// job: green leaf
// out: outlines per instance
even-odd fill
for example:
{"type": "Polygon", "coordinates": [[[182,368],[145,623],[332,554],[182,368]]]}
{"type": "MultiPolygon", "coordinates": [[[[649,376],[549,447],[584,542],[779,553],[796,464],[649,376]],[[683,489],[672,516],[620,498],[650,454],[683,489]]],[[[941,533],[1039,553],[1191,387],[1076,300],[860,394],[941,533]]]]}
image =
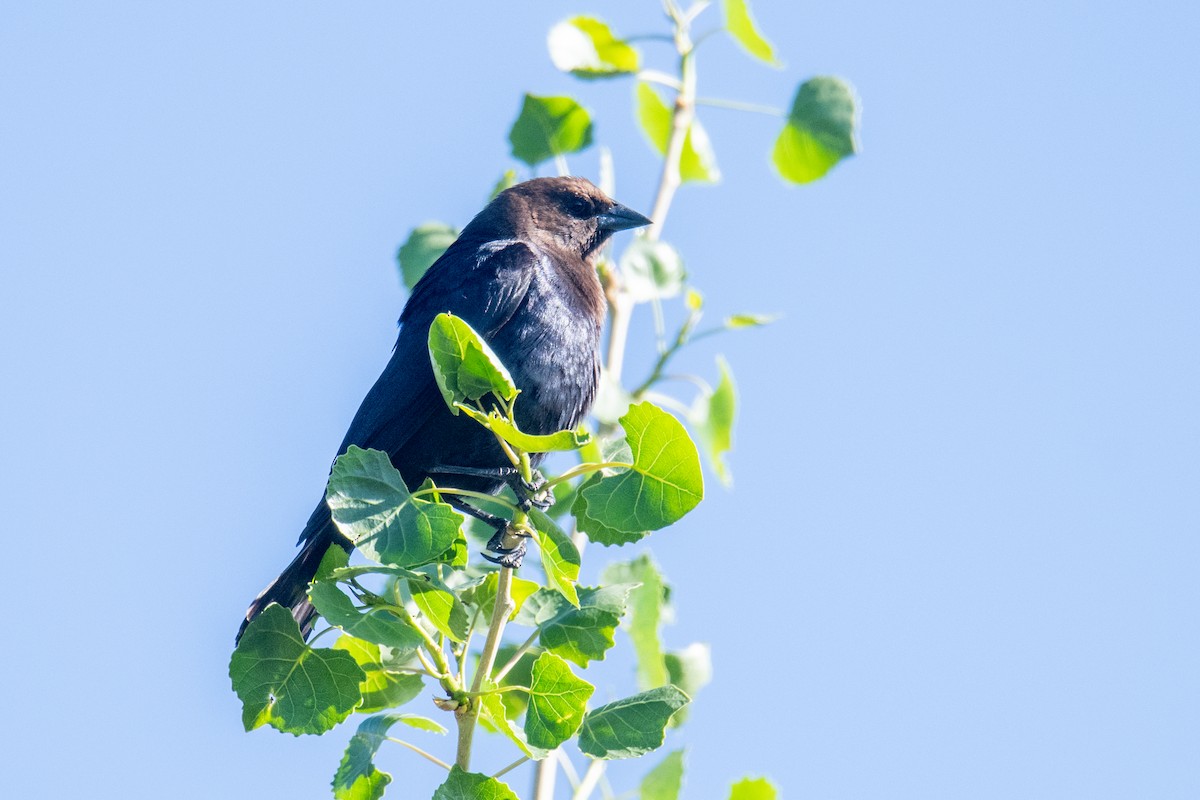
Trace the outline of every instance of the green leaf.
{"type": "Polygon", "coordinates": [[[517,172],[513,169],[509,168],[503,173],[494,186],[489,196],[489,201],[493,199],[503,191],[514,186],[517,182],[517,172]]]}
{"type": "Polygon", "coordinates": [[[376,450],[365,450],[352,445],[335,462],[327,490],[327,500],[333,520],[339,531],[353,542],[365,556],[381,563],[406,568],[430,562],[450,548],[458,537],[463,517],[447,505],[414,498],[386,454],[376,450]]]}
{"type": "Polygon", "coordinates": [[[309,592],[309,597],[314,606],[324,619],[346,633],[364,640],[393,648],[403,653],[411,654],[420,646],[423,640],[419,632],[404,619],[384,608],[368,608],[362,611],[355,607],[353,601],[342,592],[332,580],[313,582],[309,592]]]}
{"type": "Polygon", "coordinates": [[[456,416],[459,412],[458,403],[475,401],[490,393],[506,401],[514,400],[518,392],[510,374],[489,346],[465,321],[448,313],[439,313],[430,326],[428,345],[435,378],[446,404],[456,416]]]}
{"type": "MultiPolygon", "coordinates": [[[[701,688],[708,684],[712,677],[711,650],[708,644],[694,643],[681,650],[667,653],[664,660],[669,674],[670,682],[690,697],[694,698],[701,688]]],[[[684,707],[672,719],[671,725],[681,725],[686,719],[690,708],[684,707]]]]}
{"type": "Polygon", "coordinates": [[[540,97],[525,93],[521,110],[509,133],[513,156],[530,166],[534,166],[552,157],[580,151],[592,144],[593,128],[589,113],[572,98],[564,96],[550,96],[540,97]]]}
{"type": "Polygon", "coordinates": [[[529,696],[529,706],[524,725],[525,736],[530,745],[547,750],[552,750],[570,738],[579,727],[585,714],[587,701],[593,694],[594,688],[591,684],[575,676],[565,661],[560,657],[551,653],[542,653],[533,665],[529,696]]]}
{"type": "Polygon", "coordinates": [[[665,729],[672,715],[689,702],[689,698],[676,687],[670,685],[660,687],[596,708],[586,715],[580,730],[578,745],[581,751],[593,758],[603,760],[636,757],[660,747],[664,741],[665,729]]]}
{"type": "Polygon", "coordinates": [[[621,421],[632,455],[631,468],[617,474],[587,481],[580,491],[580,497],[584,500],[588,518],[616,531],[637,532],[660,529],[680,519],[700,502],[703,496],[703,480],[697,449],[680,422],[669,414],[648,402],[632,405],[621,421]]]}
{"type": "Polygon", "coordinates": [[[596,588],[579,586],[579,607],[575,608],[557,591],[542,588],[528,599],[514,621],[518,624],[539,628],[539,646],[583,667],[594,660],[603,660],[607,651],[613,646],[615,630],[625,612],[627,598],[632,586],[627,583],[596,588]]]}
{"type": "Polygon", "coordinates": [[[458,229],[445,223],[433,221],[424,223],[413,229],[399,249],[397,257],[404,285],[411,290],[428,269],[449,247],[455,240],[459,233],[458,229]]]}
{"type": "MultiPolygon", "coordinates": [[[[542,651],[535,645],[521,655],[514,666],[503,676],[499,684],[503,687],[510,686],[520,686],[529,687],[532,681],[532,666],[542,651]]],[[[528,704],[527,693],[516,691],[508,691],[500,695],[506,710],[506,716],[510,719],[516,719],[524,711],[528,704]]],[[[518,649],[518,645],[504,645],[498,652],[496,663],[505,666],[518,649]]]]}
{"type": "Polygon", "coordinates": [[[776,57],[772,46],[761,34],[750,12],[748,0],[723,0],[725,28],[747,53],[760,60],[777,68],[783,66],[776,57]]]}
{"type": "Polygon", "coordinates": [[[606,23],[593,17],[577,16],[559,23],[552,28],[548,37],[548,46],[551,59],[557,69],[587,79],[612,77],[637,72],[640,67],[640,55],[636,49],[614,35],[606,23]]]}
{"type": "Polygon", "coordinates": [[[765,778],[745,778],[732,785],[728,800],[776,800],[777,794],[775,787],[765,778]]]}
{"type": "MultiPolygon", "coordinates": [[[[717,183],[721,175],[716,162],[715,154],[708,136],[698,119],[694,118],[686,135],[681,154],[679,167],[681,182],[717,183]]],[[[639,82],[635,90],[636,116],[647,139],[660,155],[666,154],[671,131],[673,111],[671,107],[663,101],[655,89],[645,82],[639,82]]]]}
{"type": "Polygon", "coordinates": [[[784,179],[799,184],[807,183],[822,177],[839,161],[857,152],[857,103],[852,89],[846,82],[834,77],[815,77],[801,84],[794,99],[788,119],[776,142],[772,157],[774,163],[784,179]]]}
{"type": "Polygon", "coordinates": [[[243,704],[243,723],[247,732],[268,723],[279,730],[295,734],[323,733],[345,719],[361,701],[359,685],[366,675],[350,654],[327,649],[315,649],[306,644],[290,611],[276,604],[271,604],[249,624],[231,658],[229,672],[234,690],[243,704]]]}
{"type": "Polygon", "coordinates": [[[681,789],[684,769],[684,750],[680,749],[671,752],[642,779],[639,800],[677,800],[681,789]]]}
{"type": "Polygon", "coordinates": [[[494,691],[495,684],[485,683],[484,692],[479,698],[481,717],[491,728],[505,736],[527,756],[535,760],[541,760],[549,754],[549,750],[536,747],[529,742],[523,730],[514,723],[503,700],[506,694],[518,694],[518,692],[499,693],[494,691]]]}
{"type": "Polygon", "coordinates": [[[676,250],[669,244],[660,240],[636,238],[621,255],[619,262],[626,290],[637,303],[677,296],[682,289],[686,276],[682,259],[676,250]]]}
{"type": "Polygon", "coordinates": [[[723,455],[732,449],[732,434],[736,413],[736,390],[727,362],[719,356],[717,361],[721,377],[715,390],[704,392],[697,397],[692,409],[692,418],[698,437],[722,483],[728,486],[732,484],[732,476],[723,455]]]}
{"type": "Polygon", "coordinates": [[[404,672],[391,671],[386,668],[380,647],[374,643],[343,634],[334,645],[334,650],[350,653],[366,675],[360,685],[362,701],[355,711],[369,713],[399,707],[418,696],[425,686],[420,675],[404,672]]]}
{"type": "Polygon", "coordinates": [[[438,631],[456,641],[461,642],[465,640],[469,623],[469,616],[465,607],[456,595],[446,587],[445,583],[428,574],[424,580],[411,579],[406,582],[414,603],[421,612],[438,631]]]}
{"type": "Polygon", "coordinates": [[[620,546],[638,541],[648,535],[648,531],[627,532],[614,529],[609,527],[592,517],[588,512],[586,499],[582,493],[582,489],[599,482],[602,476],[596,472],[581,485],[581,490],[576,496],[572,511],[576,519],[578,529],[584,532],[591,542],[605,546],[620,546]]]}
{"type": "MultiPolygon", "coordinates": [[[[495,601],[498,589],[499,576],[497,572],[489,572],[479,584],[463,592],[463,600],[477,607],[480,620],[489,621],[494,611],[495,601]]],[[[514,618],[522,607],[526,599],[540,588],[537,583],[513,575],[511,579],[510,594],[514,602],[514,609],[509,619],[514,618]]]]}
{"type": "Polygon", "coordinates": [[[383,796],[385,788],[391,781],[391,775],[377,769],[373,762],[374,757],[387,737],[390,728],[398,722],[404,721],[407,715],[384,714],[364,719],[350,740],[333,780],[333,793],[336,800],[378,800],[383,796]]]}
{"type": "Polygon", "coordinates": [[[581,556],[578,549],[567,534],[546,514],[538,509],[532,509],[529,513],[529,519],[533,526],[535,532],[543,569],[550,587],[556,589],[574,606],[579,606],[579,598],[575,587],[581,564],[581,556]]]}
{"type": "Polygon", "coordinates": [[[669,679],[659,635],[665,601],[665,589],[663,577],[649,555],[643,554],[629,562],[617,562],[609,565],[604,571],[601,578],[601,584],[626,583],[637,584],[628,597],[628,614],[622,623],[629,635],[637,658],[637,674],[639,688],[648,689],[667,684],[669,679]]]}
{"type": "Polygon", "coordinates": [[[456,403],[456,408],[519,449],[529,453],[541,453],[578,450],[590,441],[592,435],[583,429],[558,431],[552,434],[541,435],[529,434],[520,431],[514,423],[504,418],[495,410],[486,414],[461,403],[456,403]]]}
{"type": "Polygon", "coordinates": [[[764,314],[737,314],[729,316],[724,322],[724,327],[730,330],[735,330],[768,325],[778,319],[778,315],[764,314]]]}
{"type": "Polygon", "coordinates": [[[466,772],[454,764],[446,781],[435,790],[432,800],[520,800],[508,786],[495,778],[491,778],[483,774],[466,772]]]}

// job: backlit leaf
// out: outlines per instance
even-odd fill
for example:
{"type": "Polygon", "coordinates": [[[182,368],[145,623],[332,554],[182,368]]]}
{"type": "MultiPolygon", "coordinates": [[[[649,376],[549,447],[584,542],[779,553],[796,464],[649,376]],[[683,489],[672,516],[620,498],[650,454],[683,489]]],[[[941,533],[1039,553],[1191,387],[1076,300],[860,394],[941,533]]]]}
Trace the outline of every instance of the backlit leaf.
{"type": "MultiPolygon", "coordinates": [[[[715,154],[708,136],[698,119],[693,118],[684,140],[679,166],[681,182],[717,183],[721,176],[716,161],[715,154]]],[[[638,82],[636,89],[636,115],[640,125],[649,142],[661,156],[666,154],[671,131],[673,111],[669,105],[663,101],[655,89],[645,82],[638,82]]]]}
{"type": "Polygon", "coordinates": [[[533,664],[529,696],[529,705],[524,726],[526,738],[531,746],[549,750],[563,743],[573,735],[582,723],[587,701],[594,692],[594,687],[589,683],[577,677],[563,659],[551,653],[542,653],[533,664]]]}
{"type": "Polygon", "coordinates": [[[640,67],[640,56],[637,50],[623,40],[616,37],[605,23],[593,17],[577,16],[559,23],[552,28],[548,37],[548,46],[551,58],[556,68],[583,78],[601,78],[617,76],[636,72],[640,67]]]}
{"type": "Polygon", "coordinates": [[[775,787],[765,778],[745,778],[732,785],[729,800],[776,800],[777,794],[775,787]]]}
{"type": "Polygon", "coordinates": [[[724,457],[732,447],[732,435],[736,412],[736,389],[727,363],[724,358],[717,357],[721,376],[716,389],[699,394],[693,406],[691,416],[698,437],[720,480],[727,486],[732,484],[732,477],[724,457]]]}
{"type": "Polygon", "coordinates": [[[333,649],[349,653],[363,670],[366,675],[360,685],[362,701],[355,711],[370,713],[398,707],[417,697],[424,688],[422,676],[408,672],[398,672],[387,669],[379,645],[350,636],[340,636],[333,649]]]}
{"type": "Polygon", "coordinates": [[[641,689],[654,688],[668,683],[668,675],[659,634],[665,600],[664,580],[656,565],[648,554],[643,554],[629,562],[619,562],[611,564],[605,569],[601,579],[602,584],[623,583],[637,584],[629,594],[627,602],[628,613],[623,621],[623,627],[627,630],[636,654],[638,684],[641,689]]]}
{"type": "Polygon", "coordinates": [[[660,240],[635,238],[622,254],[619,261],[626,291],[639,303],[676,296],[682,289],[686,275],[682,259],[676,250],[669,244],[660,240]]]}
{"type": "Polygon", "coordinates": [[[518,393],[510,374],[486,342],[463,320],[448,313],[437,314],[430,328],[428,345],[435,378],[445,401],[451,412],[457,415],[460,411],[456,404],[475,401],[490,393],[506,401],[511,401],[518,393]]]}
{"type": "Polygon", "coordinates": [[[549,586],[557,590],[573,605],[580,605],[575,585],[578,578],[581,561],[581,555],[569,536],[545,513],[537,509],[532,509],[529,513],[529,519],[534,528],[542,564],[549,586]]]}
{"type": "Polygon", "coordinates": [[[511,128],[509,136],[513,156],[531,167],[557,155],[563,155],[583,150],[592,143],[593,129],[590,114],[571,97],[559,96],[542,97],[526,94],[518,117],[511,128]]]}
{"type": "Polygon", "coordinates": [[[378,644],[388,646],[402,652],[411,654],[420,646],[423,640],[419,632],[406,620],[383,608],[378,607],[359,610],[350,598],[341,591],[333,581],[316,581],[310,589],[309,596],[314,606],[325,620],[353,636],[378,644]]]}
{"type": "Polygon", "coordinates": [[[684,766],[684,750],[671,751],[658,765],[645,775],[641,783],[639,800],[677,800],[682,786],[684,766]]]}
{"type": "Polygon", "coordinates": [[[621,421],[632,456],[630,469],[589,481],[580,489],[580,497],[585,500],[587,516],[614,530],[632,532],[660,529],[678,520],[699,503],[703,496],[703,479],[696,447],[681,424],[671,415],[648,402],[632,405],[621,421]]]}
{"type": "Polygon", "coordinates": [[[602,660],[614,643],[614,632],[625,612],[628,594],[633,587],[627,583],[600,587],[579,587],[579,608],[574,607],[557,591],[541,589],[528,599],[514,621],[520,624],[539,628],[539,646],[585,668],[592,660],[602,660]]]}
{"type": "Polygon", "coordinates": [[[455,227],[439,222],[427,222],[412,230],[399,249],[397,256],[403,282],[411,290],[428,269],[456,239],[459,232],[455,227]]]}
{"type": "Polygon", "coordinates": [[[748,0],[723,0],[724,18],[726,29],[745,51],[759,60],[776,67],[781,66],[774,53],[772,45],[762,36],[750,12],[748,0]]]}
{"type": "Polygon", "coordinates": [[[857,105],[853,91],[847,83],[835,77],[815,77],[801,84],[794,99],[788,119],[776,142],[772,157],[774,164],[785,179],[794,183],[807,183],[822,177],[839,161],[857,152],[857,105]]]}

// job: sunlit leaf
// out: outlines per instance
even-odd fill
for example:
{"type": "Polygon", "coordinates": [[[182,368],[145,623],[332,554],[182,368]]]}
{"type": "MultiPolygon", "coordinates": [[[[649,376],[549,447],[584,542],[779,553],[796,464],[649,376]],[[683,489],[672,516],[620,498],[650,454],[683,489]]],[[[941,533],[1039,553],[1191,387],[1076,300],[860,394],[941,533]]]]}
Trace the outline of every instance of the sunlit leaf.
{"type": "Polygon", "coordinates": [[[528,453],[543,453],[576,450],[586,445],[590,441],[591,435],[582,429],[558,431],[552,434],[539,435],[526,433],[495,411],[486,414],[458,402],[456,408],[496,434],[515,447],[528,453]]]}
{"type": "Polygon", "coordinates": [[[761,34],[750,12],[748,0],[723,0],[724,18],[726,29],[745,51],[756,58],[775,67],[781,66],[774,53],[773,47],[761,34]]]}
{"type": "Polygon", "coordinates": [[[510,130],[509,139],[514,157],[533,167],[556,155],[563,155],[583,150],[592,143],[593,128],[590,116],[586,110],[570,97],[561,96],[543,97],[526,94],[518,117],[510,130]]]}
{"type": "Polygon", "coordinates": [[[493,199],[503,191],[514,186],[517,182],[517,174],[515,170],[510,168],[503,173],[494,186],[489,196],[489,200],[493,199]]]}
{"type": "Polygon", "coordinates": [[[684,763],[684,751],[680,749],[669,753],[663,760],[644,776],[641,783],[639,800],[678,800],[683,781],[684,763]]]}
{"type": "Polygon", "coordinates": [[[703,496],[703,481],[698,452],[683,426],[674,417],[649,402],[632,405],[621,421],[632,456],[630,468],[616,474],[589,481],[580,489],[580,496],[585,502],[588,517],[613,530],[632,532],[660,529],[678,520],[699,503],[703,496]]]}
{"type": "Polygon", "coordinates": [[[427,501],[411,495],[398,472],[384,453],[351,445],[336,461],[328,484],[326,497],[335,526],[367,557],[385,564],[406,568],[430,562],[450,548],[458,537],[463,517],[446,504],[427,501]]]}
{"type": "Polygon", "coordinates": [[[362,701],[355,711],[369,713],[399,707],[418,696],[424,687],[421,676],[410,672],[399,672],[387,669],[379,645],[350,636],[340,636],[333,649],[349,653],[363,670],[366,675],[360,685],[362,701]]]}
{"type": "Polygon", "coordinates": [[[446,781],[435,790],[432,800],[520,800],[507,785],[496,779],[480,773],[466,772],[454,764],[446,781]]]}
{"type": "Polygon", "coordinates": [[[724,322],[724,327],[730,330],[735,330],[754,327],[764,326],[778,320],[778,315],[766,314],[736,314],[728,317],[724,322]]]}
{"type": "Polygon", "coordinates": [[[777,792],[774,786],[765,778],[745,778],[732,785],[728,800],[776,800],[777,792]]]}
{"type": "Polygon", "coordinates": [[[350,654],[327,649],[316,649],[306,644],[289,609],[272,603],[249,624],[231,657],[229,672],[234,690],[243,703],[243,723],[247,732],[267,723],[281,731],[297,734],[323,733],[345,719],[362,700],[359,686],[365,675],[350,654]]]}
{"type": "Polygon", "coordinates": [[[439,222],[427,222],[412,230],[399,249],[397,256],[403,282],[407,288],[412,289],[420,278],[457,238],[459,232],[455,227],[439,222]]]}
{"type": "Polygon", "coordinates": [[[537,761],[549,755],[549,750],[537,747],[528,741],[524,730],[508,715],[506,706],[503,701],[505,695],[514,694],[523,694],[523,692],[510,692],[502,693],[494,692],[495,685],[485,683],[483,695],[479,697],[481,721],[495,731],[505,736],[527,756],[537,761]]]}
{"type": "Polygon", "coordinates": [[[727,363],[724,358],[717,357],[721,377],[716,389],[702,393],[696,398],[691,415],[696,432],[720,480],[727,486],[732,484],[732,476],[724,457],[732,447],[732,435],[736,412],[736,389],[727,363]]]}
{"type": "MultiPolygon", "coordinates": [[[[698,119],[693,118],[684,140],[679,166],[681,182],[717,183],[721,177],[714,151],[708,136],[698,119]]],[[[638,82],[636,89],[636,116],[647,139],[660,155],[666,155],[672,124],[673,110],[648,83],[638,82]]]]}
{"type": "Polygon", "coordinates": [[[364,719],[349,742],[333,781],[333,792],[336,800],[378,800],[383,796],[385,787],[391,782],[391,775],[378,769],[372,761],[383,742],[387,740],[390,728],[397,723],[407,721],[410,715],[382,714],[364,719]]]}
{"type": "Polygon", "coordinates": [[[543,569],[546,575],[548,585],[557,590],[573,605],[580,605],[575,585],[578,578],[581,561],[581,555],[569,536],[545,513],[537,509],[532,509],[529,513],[529,519],[534,527],[543,569]]]}
{"type": "Polygon", "coordinates": [[[581,751],[593,758],[603,760],[635,757],[658,748],[664,741],[665,729],[672,715],[689,702],[689,698],[675,686],[669,685],[647,691],[594,709],[586,715],[580,730],[578,744],[581,751]]]}
{"type": "Polygon", "coordinates": [[[579,587],[579,608],[572,606],[560,593],[546,589],[539,590],[527,600],[514,621],[519,624],[539,628],[538,642],[541,647],[585,668],[593,660],[603,660],[607,651],[613,646],[615,630],[625,612],[628,594],[633,587],[627,583],[600,587],[579,587]]]}
{"type": "Polygon", "coordinates": [[[636,654],[638,684],[641,689],[654,688],[668,683],[668,674],[659,635],[665,596],[663,577],[649,555],[643,554],[628,562],[617,562],[609,565],[602,575],[601,582],[605,584],[626,583],[637,584],[628,597],[627,604],[628,612],[622,626],[627,630],[636,654]]]}
{"type": "Polygon", "coordinates": [[[351,635],[370,642],[388,646],[402,652],[411,654],[420,646],[423,640],[419,632],[406,620],[386,609],[378,607],[359,610],[348,596],[343,593],[332,580],[314,582],[308,595],[314,606],[325,620],[351,635]]]}
{"type": "Polygon", "coordinates": [[[436,316],[429,330],[428,346],[435,379],[447,405],[454,414],[459,414],[458,404],[475,401],[490,393],[506,401],[511,401],[519,393],[510,374],[486,342],[463,320],[448,313],[441,313],[436,316]]]}
{"type": "MultiPolygon", "coordinates": [[[[479,609],[479,619],[486,623],[491,619],[494,609],[499,580],[498,572],[489,572],[480,583],[463,592],[463,600],[479,609]]],[[[510,595],[514,603],[514,609],[510,615],[510,620],[519,612],[526,599],[540,588],[537,583],[511,575],[510,595]]]]}
{"type": "Polygon", "coordinates": [[[794,183],[807,183],[822,177],[839,161],[857,152],[857,103],[852,89],[846,82],[834,77],[815,77],[801,84],[794,99],[787,122],[776,142],[772,156],[774,164],[785,179],[794,183]]]}
{"type": "MultiPolygon", "coordinates": [[[[702,643],[694,643],[680,650],[667,653],[664,659],[669,675],[670,682],[682,690],[690,697],[694,698],[701,688],[708,684],[712,677],[711,649],[709,645],[702,643]]],[[[690,708],[684,707],[672,718],[671,725],[679,725],[685,721],[690,708]]]]}
{"type": "Polygon", "coordinates": [[[636,72],[640,67],[640,56],[637,50],[623,40],[616,37],[605,23],[593,17],[577,16],[559,23],[552,28],[548,37],[548,46],[551,58],[556,68],[582,78],[600,78],[617,76],[636,72]]]}
{"type": "Polygon", "coordinates": [[[427,575],[424,580],[410,579],[407,583],[413,602],[425,617],[438,631],[456,641],[460,642],[465,639],[469,622],[469,616],[465,607],[456,594],[448,589],[444,583],[431,575],[427,575]]]}
{"type": "MultiPolygon", "coordinates": [[[[588,512],[586,499],[581,491],[576,496],[573,507],[572,512],[576,519],[578,529],[583,532],[591,542],[605,546],[618,546],[638,541],[648,535],[649,531],[621,531],[609,527],[602,522],[592,517],[588,512]]],[[[601,480],[601,475],[597,473],[592,475],[581,485],[581,489],[597,483],[601,480]]]]}
{"type": "Polygon", "coordinates": [[[525,737],[531,746],[548,750],[553,749],[567,740],[576,732],[583,720],[587,701],[593,694],[594,688],[591,684],[575,676],[565,661],[553,653],[542,653],[533,664],[529,696],[529,705],[524,726],[525,737]]]}

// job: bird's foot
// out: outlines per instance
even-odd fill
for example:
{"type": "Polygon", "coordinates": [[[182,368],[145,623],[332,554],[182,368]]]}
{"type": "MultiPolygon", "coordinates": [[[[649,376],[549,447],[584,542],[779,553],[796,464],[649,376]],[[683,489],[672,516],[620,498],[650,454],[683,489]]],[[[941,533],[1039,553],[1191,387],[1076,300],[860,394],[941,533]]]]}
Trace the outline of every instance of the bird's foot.
{"type": "Polygon", "coordinates": [[[546,478],[537,470],[533,470],[531,480],[526,480],[518,474],[515,478],[510,481],[510,485],[517,496],[519,507],[526,512],[534,508],[545,511],[553,505],[554,499],[552,491],[547,485],[546,478]]]}
{"type": "Polygon", "coordinates": [[[533,535],[525,526],[515,526],[510,524],[501,529],[497,530],[496,534],[488,541],[486,548],[487,552],[482,553],[483,557],[487,560],[507,568],[516,569],[520,567],[526,552],[526,540],[533,535]]]}

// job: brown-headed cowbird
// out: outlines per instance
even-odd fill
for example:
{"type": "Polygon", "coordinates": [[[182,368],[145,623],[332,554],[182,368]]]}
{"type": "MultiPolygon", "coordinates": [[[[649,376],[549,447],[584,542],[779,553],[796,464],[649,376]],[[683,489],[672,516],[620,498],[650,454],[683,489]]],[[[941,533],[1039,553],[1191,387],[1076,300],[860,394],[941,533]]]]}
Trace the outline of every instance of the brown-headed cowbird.
{"type": "MultiPolygon", "coordinates": [[[[435,383],[427,347],[429,327],[437,313],[448,312],[463,319],[484,337],[510,372],[521,393],[514,410],[521,430],[540,435],[576,427],[590,408],[599,380],[598,343],[606,306],[595,266],[595,257],[614,232],[649,224],[651,220],[613,201],[586,179],[568,177],[531,179],[503,191],[479,213],[417,283],[402,312],[398,337],[391,359],[359,408],[339,449],[341,454],[351,445],[385,451],[411,490],[431,476],[442,486],[494,494],[511,481],[513,469],[490,432],[464,415],[451,415],[435,383]]],[[[353,544],[336,530],[323,498],[312,514],[300,538],[303,548],[291,564],[251,604],[237,636],[272,601],[290,608],[306,637],[316,614],[307,598],[307,589],[325,552],[334,543],[350,551],[353,544]]],[[[494,541],[488,545],[503,556],[514,556],[494,541]]]]}

